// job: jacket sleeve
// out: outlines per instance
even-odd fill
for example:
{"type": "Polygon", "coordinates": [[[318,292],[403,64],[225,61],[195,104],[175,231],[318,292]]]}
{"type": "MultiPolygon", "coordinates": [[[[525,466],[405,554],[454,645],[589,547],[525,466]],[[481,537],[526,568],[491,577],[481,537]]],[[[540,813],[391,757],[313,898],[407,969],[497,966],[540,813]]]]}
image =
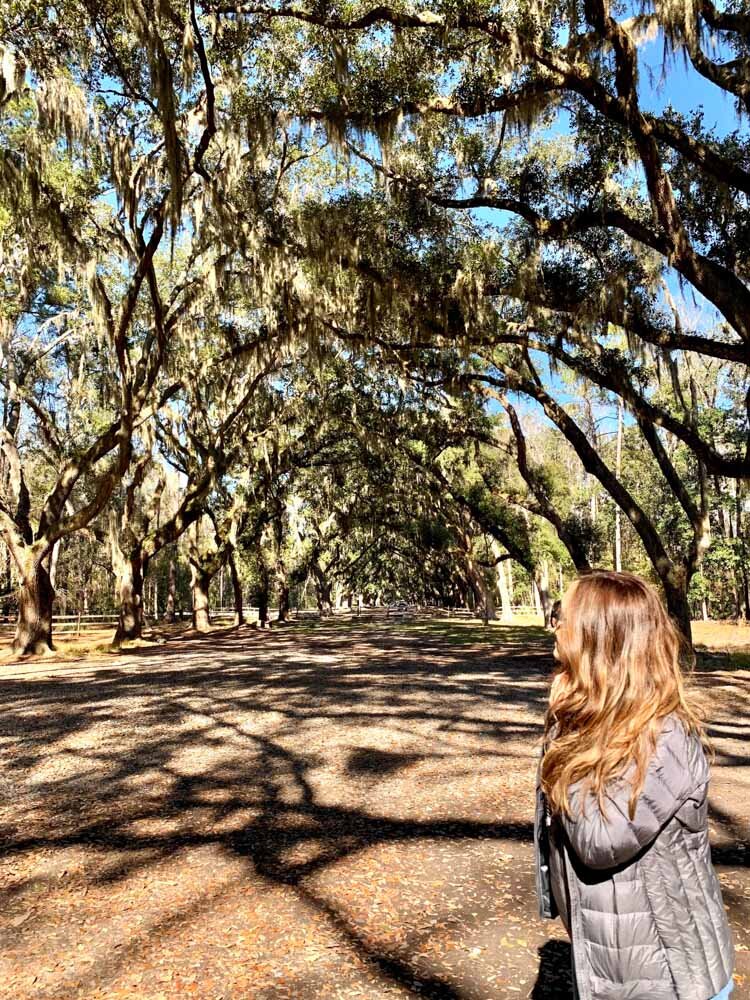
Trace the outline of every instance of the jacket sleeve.
{"type": "Polygon", "coordinates": [[[552,889],[551,876],[550,855],[551,851],[544,796],[540,784],[540,772],[539,767],[537,771],[535,816],[534,829],[534,848],[536,883],[539,917],[546,919],[553,919],[560,915],[552,889]]]}
{"type": "Polygon", "coordinates": [[[617,867],[628,862],[652,842],[697,787],[708,780],[708,768],[700,742],[688,734],[679,721],[668,718],[659,737],[647,770],[644,785],[637,801],[633,820],[629,815],[630,783],[625,777],[612,782],[605,790],[603,814],[596,796],[590,792],[583,796],[580,781],[569,787],[570,817],[560,817],[572,849],[585,866],[595,869],[607,869],[617,867]]]}

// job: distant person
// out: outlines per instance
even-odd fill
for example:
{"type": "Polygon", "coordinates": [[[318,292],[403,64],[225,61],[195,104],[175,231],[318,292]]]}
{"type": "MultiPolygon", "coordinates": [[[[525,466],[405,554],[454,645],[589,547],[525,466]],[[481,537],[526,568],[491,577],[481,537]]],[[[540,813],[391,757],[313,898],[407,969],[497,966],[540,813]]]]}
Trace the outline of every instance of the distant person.
{"type": "Polygon", "coordinates": [[[557,666],[551,687],[537,791],[535,840],[541,916],[560,916],[571,938],[576,996],[586,1000],[724,1000],[732,992],[733,948],[720,889],[711,861],[707,822],[708,768],[701,725],[685,687],[679,661],[681,638],[652,586],[632,574],[594,570],[574,582],[562,597],[555,628],[557,666]]]}

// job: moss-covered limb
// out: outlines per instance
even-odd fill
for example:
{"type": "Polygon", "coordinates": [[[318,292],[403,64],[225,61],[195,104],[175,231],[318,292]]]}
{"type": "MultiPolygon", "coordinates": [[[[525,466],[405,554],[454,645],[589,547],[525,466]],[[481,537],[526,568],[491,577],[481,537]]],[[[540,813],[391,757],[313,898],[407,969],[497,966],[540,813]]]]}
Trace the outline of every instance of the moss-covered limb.
{"type": "MultiPolygon", "coordinates": [[[[606,4],[591,2],[586,9],[587,27],[574,26],[567,44],[555,47],[549,39],[555,35],[541,13],[533,22],[514,23],[512,15],[501,17],[459,11],[447,16],[427,12],[403,14],[382,4],[351,20],[292,7],[236,6],[237,15],[293,18],[335,32],[366,31],[375,24],[391,24],[416,41],[429,31],[458,58],[472,44],[497,56],[509,72],[527,70],[534,93],[513,93],[513,88],[486,97],[487,107],[481,106],[482,97],[464,99],[462,89],[454,96],[433,94],[440,81],[425,79],[426,99],[414,102],[407,87],[393,104],[393,116],[408,112],[421,116],[450,113],[457,117],[477,113],[489,118],[498,106],[509,113],[514,101],[535,103],[532,98],[546,98],[530,115],[529,125],[564,90],[602,119],[602,128],[618,135],[644,168],[649,200],[626,212],[615,175],[604,178],[604,188],[592,189],[582,206],[568,216],[543,213],[536,204],[508,193],[492,198],[485,191],[469,198],[452,197],[448,191],[433,192],[444,206],[468,208],[489,205],[518,212],[548,241],[568,237],[587,228],[606,226],[618,229],[657,253],[714,304],[745,343],[750,343],[750,296],[741,272],[721,254],[705,253],[699,235],[701,225],[690,199],[675,195],[672,178],[675,159],[683,174],[689,166],[691,180],[708,189],[718,183],[746,191],[750,186],[745,158],[734,142],[725,144],[703,134],[699,126],[678,120],[678,116],[646,114],[639,106],[637,90],[637,49],[643,32],[662,27],[676,48],[698,44],[701,34],[700,17],[713,15],[683,4],[661,5],[655,15],[615,20],[606,4]],[[615,70],[611,82],[602,71],[601,54],[612,53],[615,70]]],[[[335,107],[320,113],[333,119],[329,130],[347,151],[346,124],[378,133],[384,156],[392,141],[384,134],[390,108],[360,110],[348,100],[351,85],[335,107]]],[[[595,120],[590,133],[579,136],[582,145],[599,143],[595,120]]],[[[455,178],[471,176],[464,163],[456,162],[455,178]]],[[[466,89],[473,78],[467,60],[466,89]]],[[[421,185],[423,194],[430,195],[429,186],[421,185]]]]}
{"type": "MultiPolygon", "coordinates": [[[[443,289],[443,310],[454,303],[457,309],[438,319],[433,298],[428,309],[415,309],[411,318],[412,331],[408,341],[400,343],[391,336],[385,337],[376,330],[348,329],[331,317],[319,315],[316,320],[337,337],[354,342],[376,344],[395,351],[416,350],[466,338],[470,328],[471,342],[479,346],[503,340],[502,331],[534,332],[537,327],[534,317],[541,310],[547,327],[557,322],[563,336],[569,336],[568,328],[600,330],[604,321],[619,326],[635,341],[639,340],[662,351],[675,350],[702,354],[746,365],[750,358],[747,345],[741,342],[684,332],[679,325],[669,326],[661,316],[652,316],[639,298],[643,293],[642,283],[626,289],[626,295],[604,283],[596,297],[589,290],[577,294],[569,281],[560,288],[548,286],[540,274],[530,274],[524,285],[499,283],[492,274],[478,277],[477,294],[488,302],[514,300],[527,307],[528,319],[515,324],[505,320],[493,332],[486,324],[470,326],[459,296],[443,289]]],[[[406,302],[411,298],[420,302],[417,279],[403,273],[391,274],[363,256],[344,253],[336,258],[336,267],[359,275],[364,282],[373,282],[381,289],[383,301],[406,302]]],[[[595,230],[605,217],[598,211],[576,215],[579,225],[567,230],[570,219],[555,219],[551,238],[562,240],[575,237],[581,230],[595,230]]],[[[504,202],[483,194],[475,203],[515,209],[521,205],[516,200],[504,202]]],[[[233,356],[254,352],[267,334],[234,348],[233,356]]],[[[308,249],[293,243],[290,248],[301,265],[310,259],[308,249]]],[[[527,215],[532,222],[541,218],[537,210],[528,210],[527,215]]],[[[456,206],[456,199],[435,198],[444,205],[449,201],[456,206]]],[[[462,199],[464,206],[475,199],[462,199]]],[[[622,218],[615,212],[612,221],[622,218]]],[[[431,197],[420,189],[420,196],[431,197]]]]}
{"type": "Polygon", "coordinates": [[[739,10],[722,10],[716,7],[712,0],[700,0],[699,9],[701,15],[710,27],[722,30],[735,32],[746,39],[750,36],[750,14],[739,10]]]}
{"type": "Polygon", "coordinates": [[[586,470],[594,475],[627,517],[638,535],[657,575],[662,583],[669,608],[687,639],[691,636],[690,616],[687,595],[689,580],[687,562],[672,560],[655,524],[632,494],[615,474],[573,418],[534,380],[526,377],[500,361],[495,361],[495,367],[504,377],[499,378],[489,373],[465,376],[468,381],[475,381],[487,387],[488,394],[502,397],[510,389],[520,392],[539,403],[548,417],[560,430],[571,444],[586,470]]]}
{"type": "Polygon", "coordinates": [[[427,473],[437,489],[445,491],[457,504],[468,512],[485,532],[504,546],[514,560],[530,572],[534,571],[535,565],[530,545],[523,544],[517,533],[511,531],[495,517],[492,516],[492,509],[483,504],[481,498],[463,489],[457,484],[451,481],[437,463],[429,464],[411,448],[404,452],[408,459],[427,473]]]}
{"type": "MultiPolygon", "coordinates": [[[[692,25],[687,20],[681,23],[689,29],[673,33],[673,43],[678,47],[685,49],[695,70],[702,76],[725,92],[733,95],[746,114],[750,109],[750,59],[745,55],[729,61],[718,61],[709,57],[700,42],[700,29],[698,24],[692,25]]],[[[722,29],[737,31],[747,39],[747,29],[731,28],[722,29]]],[[[704,15],[716,10],[710,5],[702,8],[704,15]]],[[[715,24],[718,19],[714,18],[715,24]]],[[[727,20],[725,24],[731,23],[727,20]]]]}
{"type": "MultiPolygon", "coordinates": [[[[667,326],[661,317],[649,315],[646,307],[633,295],[627,295],[623,301],[614,295],[594,304],[586,294],[570,295],[571,290],[550,288],[540,282],[524,289],[523,300],[532,310],[540,309],[559,318],[562,333],[564,322],[569,322],[566,336],[573,336],[590,326],[594,317],[620,328],[637,341],[665,352],[677,351],[712,357],[743,365],[750,363],[750,353],[747,346],[739,341],[719,340],[697,333],[685,333],[680,325],[667,326]]],[[[487,284],[484,292],[491,297],[506,295],[509,289],[497,285],[487,284]]],[[[527,320],[526,329],[534,333],[533,322],[527,320]]],[[[503,323],[503,331],[509,325],[503,323]]]]}
{"type": "Polygon", "coordinates": [[[651,181],[652,200],[658,211],[658,226],[643,219],[615,204],[579,208],[566,215],[546,215],[523,199],[480,192],[466,196],[452,196],[439,193],[349,144],[348,148],[376,171],[393,182],[413,189],[428,201],[443,208],[462,210],[489,208],[517,215],[527,223],[535,234],[545,242],[561,242],[593,229],[616,228],[641,244],[663,255],[670,265],[720,310],[746,346],[750,341],[750,292],[741,277],[694,248],[680,218],[671,186],[655,145],[648,133],[639,133],[644,164],[651,181]]]}
{"type": "Polygon", "coordinates": [[[594,384],[611,391],[623,399],[638,417],[652,425],[663,427],[685,443],[706,465],[709,472],[732,478],[744,478],[750,475],[750,456],[744,453],[740,455],[727,455],[699,433],[692,418],[679,419],[663,406],[651,402],[636,387],[630,373],[626,359],[611,351],[607,351],[589,337],[577,337],[586,349],[573,354],[566,350],[558,340],[543,340],[537,337],[499,334],[497,343],[513,343],[548,355],[562,362],[572,371],[578,372],[594,384]]]}
{"type": "MultiPolygon", "coordinates": [[[[144,552],[150,560],[167,545],[173,543],[210,510],[207,504],[208,495],[217,489],[228,470],[234,467],[254,439],[259,440],[276,427],[276,415],[273,410],[253,414],[251,408],[253,398],[262,394],[264,384],[277,365],[276,357],[269,357],[256,372],[247,372],[232,389],[233,397],[224,399],[221,407],[210,409],[203,397],[203,389],[197,384],[188,387],[187,398],[191,401],[189,412],[181,423],[173,427],[163,420],[158,431],[164,449],[180,457],[181,469],[188,479],[182,497],[174,512],[149,530],[142,542],[144,552]],[[190,443],[188,447],[183,442],[183,437],[190,443]]],[[[230,521],[217,517],[213,529],[220,534],[226,528],[226,537],[222,543],[222,562],[226,557],[226,546],[234,547],[241,525],[242,511],[230,505],[230,521]]]]}
{"type": "MultiPolygon", "coordinates": [[[[608,0],[589,0],[586,7],[587,15],[601,35],[611,44],[615,54],[615,84],[619,100],[624,110],[625,120],[637,148],[644,171],[654,215],[666,243],[666,255],[672,266],[719,308],[743,340],[750,343],[750,292],[740,276],[696,250],[686,228],[674,193],[673,186],[651,127],[640,109],[637,88],[637,50],[633,36],[610,14],[608,0]]],[[[685,38],[695,37],[695,26],[691,26],[685,38]]],[[[637,237],[650,246],[647,238],[637,237]]],[[[582,84],[580,88],[584,93],[588,87],[582,84]]],[[[744,85],[750,94],[750,82],[744,85]]]]}
{"type": "MultiPolygon", "coordinates": [[[[605,348],[583,329],[561,323],[558,333],[554,322],[545,337],[539,336],[537,323],[531,318],[523,323],[516,324],[503,322],[496,323],[497,330],[486,334],[484,339],[473,341],[475,348],[480,349],[486,344],[497,346],[509,344],[541,352],[564,364],[593,383],[620,396],[639,417],[655,425],[663,427],[690,447],[711,473],[732,478],[743,478],[750,474],[750,458],[744,449],[740,454],[729,454],[700,432],[691,418],[679,418],[665,406],[649,399],[636,385],[632,375],[632,358],[605,348]],[[579,349],[574,353],[563,345],[567,339],[579,349]]],[[[422,350],[440,351],[440,345],[430,340],[402,343],[374,335],[370,340],[386,349],[396,362],[416,358],[422,350]]],[[[342,339],[357,343],[367,339],[366,334],[335,327],[335,331],[342,339]]]]}
{"type": "Polygon", "coordinates": [[[0,431],[0,454],[3,459],[3,470],[6,481],[3,486],[7,487],[9,499],[14,503],[12,508],[3,507],[3,514],[5,529],[20,544],[31,544],[33,537],[31,521],[31,499],[21,458],[15,437],[5,426],[0,431]]]}
{"type": "Polygon", "coordinates": [[[217,131],[215,87],[214,86],[203,37],[196,12],[195,0],[189,0],[190,19],[202,77],[204,86],[206,115],[206,121],[193,157],[192,169],[209,181],[210,177],[203,164],[204,158],[210,144],[217,131]]]}
{"type": "Polygon", "coordinates": [[[50,539],[50,544],[58,539],[84,528],[104,509],[117,485],[127,469],[132,452],[133,421],[126,416],[111,425],[82,455],[68,461],[63,468],[52,491],[45,499],[35,537],[50,539]],[[63,516],[72,492],[79,479],[104,459],[108,460],[104,470],[97,475],[92,498],[68,516],[63,516]]]}
{"type": "Polygon", "coordinates": [[[29,546],[30,542],[19,528],[16,518],[0,499],[0,536],[5,544],[12,561],[18,572],[22,572],[24,551],[29,546]]]}
{"type": "Polygon", "coordinates": [[[489,394],[503,398],[508,390],[518,391],[538,402],[546,414],[568,439],[587,470],[597,478],[630,519],[639,535],[656,569],[667,567],[671,564],[671,560],[653,524],[635,499],[617,478],[577,423],[537,382],[524,376],[499,360],[494,360],[494,367],[503,375],[501,379],[489,373],[464,376],[468,382],[476,381],[486,386],[489,394]]]}
{"type": "Polygon", "coordinates": [[[576,569],[580,572],[590,569],[588,554],[578,538],[570,531],[565,521],[553,504],[543,481],[536,474],[529,461],[526,438],[516,410],[505,397],[501,397],[501,403],[509,418],[516,445],[516,459],[519,471],[537,501],[539,514],[547,519],[553,526],[568,552],[576,569]]]}
{"type": "MultiPolygon", "coordinates": [[[[370,125],[377,130],[379,123],[391,120],[395,115],[423,117],[447,117],[465,120],[482,119],[507,111],[522,111],[526,104],[532,104],[538,109],[540,99],[545,98],[548,108],[552,106],[568,88],[567,80],[560,76],[543,76],[514,90],[507,90],[497,94],[484,94],[473,96],[471,100],[463,100],[451,95],[439,95],[424,101],[403,101],[370,117],[364,115],[354,107],[343,111],[344,117],[353,127],[364,128],[370,125]]],[[[750,172],[737,160],[721,154],[715,144],[698,139],[674,121],[643,111],[643,117],[656,138],[680,154],[695,167],[716,180],[746,194],[750,192],[750,172]]],[[[624,124],[625,120],[621,110],[614,103],[606,103],[607,112],[614,120],[624,124]]],[[[326,122],[328,112],[315,110],[308,112],[311,118],[326,122]]]]}

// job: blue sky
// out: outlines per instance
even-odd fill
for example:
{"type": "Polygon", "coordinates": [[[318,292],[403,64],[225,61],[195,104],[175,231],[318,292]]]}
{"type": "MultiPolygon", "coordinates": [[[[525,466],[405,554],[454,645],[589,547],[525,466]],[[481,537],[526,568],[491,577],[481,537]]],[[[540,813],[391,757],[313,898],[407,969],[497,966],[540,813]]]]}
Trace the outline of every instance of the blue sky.
{"type": "Polygon", "coordinates": [[[642,108],[654,112],[660,112],[670,105],[678,112],[689,114],[702,105],[705,116],[704,123],[708,128],[715,127],[719,135],[723,136],[741,126],[735,114],[734,102],[725,92],[696,72],[690,63],[680,55],[671,58],[667,64],[666,75],[662,73],[663,53],[663,39],[658,38],[641,46],[639,53],[641,70],[639,82],[639,92],[642,108]]]}

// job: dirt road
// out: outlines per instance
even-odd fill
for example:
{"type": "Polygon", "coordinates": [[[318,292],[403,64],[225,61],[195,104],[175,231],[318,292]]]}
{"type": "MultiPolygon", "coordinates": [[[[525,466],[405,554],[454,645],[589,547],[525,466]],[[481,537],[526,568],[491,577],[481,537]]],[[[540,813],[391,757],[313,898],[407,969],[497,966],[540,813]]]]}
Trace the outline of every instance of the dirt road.
{"type": "MultiPolygon", "coordinates": [[[[475,1000],[524,997],[565,999],[569,994],[569,951],[561,925],[536,920],[531,851],[532,789],[551,647],[542,629],[408,621],[393,625],[294,627],[262,634],[247,628],[169,642],[165,647],[102,660],[5,666],[0,674],[0,823],[4,849],[0,863],[0,995],[14,1000],[195,997],[207,1000],[336,998],[475,1000]]],[[[750,671],[718,659],[698,675],[710,705],[711,733],[718,745],[712,790],[714,855],[738,945],[736,1000],[750,999],[750,671]]]]}

